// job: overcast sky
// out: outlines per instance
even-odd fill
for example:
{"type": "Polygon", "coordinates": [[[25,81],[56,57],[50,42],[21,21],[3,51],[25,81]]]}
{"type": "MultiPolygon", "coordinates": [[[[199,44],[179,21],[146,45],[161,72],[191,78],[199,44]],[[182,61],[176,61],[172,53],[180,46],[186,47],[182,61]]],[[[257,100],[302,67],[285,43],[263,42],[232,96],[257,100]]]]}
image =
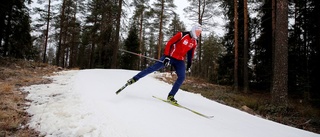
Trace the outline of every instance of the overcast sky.
{"type": "MultiPolygon", "coordinates": [[[[183,2],[182,2],[178,0],[174,0],[174,4],[178,7],[175,8],[175,12],[179,14],[180,20],[186,25],[186,29],[189,30],[191,30],[192,24],[196,23],[188,19],[185,15],[186,15],[183,9],[190,5],[188,1],[187,0],[183,2]]],[[[208,28],[211,30],[206,30],[202,33],[207,34],[208,34],[211,32],[213,32],[220,37],[224,35],[224,29],[223,24],[224,26],[225,22],[222,18],[223,17],[215,17],[213,20],[218,23],[218,25],[210,28],[211,27],[206,26],[206,28],[208,28]]],[[[37,7],[41,7],[47,4],[48,3],[47,1],[41,5],[37,4],[37,0],[33,0],[33,2],[29,7],[32,11],[32,8],[37,7]]],[[[37,14],[30,14],[34,22],[35,18],[39,17],[39,15],[37,14]]],[[[61,1],[63,0],[58,0],[56,1],[51,2],[55,4],[62,2],[61,1]]],[[[150,0],[149,4],[152,4],[154,0],[150,0]]],[[[132,15],[128,14],[130,15],[126,18],[129,19],[130,19],[132,15]]],[[[132,11],[127,11],[128,13],[133,12],[133,9],[130,10],[132,11]]],[[[129,2],[133,0],[131,0],[126,1],[129,2]]]]}
{"type": "MultiPolygon", "coordinates": [[[[191,4],[187,1],[182,2],[178,0],[174,0],[174,4],[177,6],[175,10],[175,12],[179,14],[180,16],[180,20],[184,22],[187,30],[191,30],[191,27],[194,22],[185,17],[185,12],[182,10],[191,4]]],[[[203,33],[207,34],[211,32],[213,32],[217,35],[221,37],[225,34],[223,24],[224,26],[225,22],[222,17],[214,17],[213,21],[214,21],[219,24],[218,25],[214,27],[210,28],[209,26],[210,32],[206,31],[203,33]]],[[[207,26],[206,26],[207,28],[209,27],[207,26]]]]}

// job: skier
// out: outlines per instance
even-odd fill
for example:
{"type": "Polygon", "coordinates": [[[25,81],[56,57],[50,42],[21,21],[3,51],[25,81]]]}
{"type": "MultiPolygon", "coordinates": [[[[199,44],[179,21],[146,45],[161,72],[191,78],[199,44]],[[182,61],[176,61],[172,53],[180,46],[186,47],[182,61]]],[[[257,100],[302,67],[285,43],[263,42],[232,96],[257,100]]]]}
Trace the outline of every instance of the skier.
{"type": "Polygon", "coordinates": [[[202,31],[202,28],[200,24],[197,23],[192,27],[191,31],[185,32],[179,32],[172,37],[166,44],[164,51],[164,55],[159,59],[164,62],[157,62],[153,65],[143,70],[133,77],[127,81],[127,84],[130,85],[134,83],[140,79],[141,78],[147,75],[164,67],[166,67],[170,65],[171,64],[174,68],[178,77],[168,95],[167,99],[169,102],[177,104],[177,99],[176,101],[174,97],[177,92],[185,79],[185,73],[186,71],[190,72],[190,69],[192,61],[197,44],[197,39],[200,35],[202,31]],[[184,62],[186,54],[187,54],[187,67],[186,67],[184,62]]]}

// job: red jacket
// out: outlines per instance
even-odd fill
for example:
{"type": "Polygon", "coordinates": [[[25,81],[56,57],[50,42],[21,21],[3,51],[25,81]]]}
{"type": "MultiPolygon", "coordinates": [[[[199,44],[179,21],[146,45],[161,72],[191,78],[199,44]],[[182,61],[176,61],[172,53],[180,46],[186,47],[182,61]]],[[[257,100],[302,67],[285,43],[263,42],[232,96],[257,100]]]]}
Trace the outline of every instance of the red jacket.
{"type": "Polygon", "coordinates": [[[179,32],[169,40],[166,45],[164,50],[164,54],[165,56],[169,56],[178,60],[184,60],[187,53],[188,53],[188,63],[191,63],[192,57],[193,59],[194,54],[197,44],[197,40],[191,37],[190,33],[188,32],[179,32]]]}

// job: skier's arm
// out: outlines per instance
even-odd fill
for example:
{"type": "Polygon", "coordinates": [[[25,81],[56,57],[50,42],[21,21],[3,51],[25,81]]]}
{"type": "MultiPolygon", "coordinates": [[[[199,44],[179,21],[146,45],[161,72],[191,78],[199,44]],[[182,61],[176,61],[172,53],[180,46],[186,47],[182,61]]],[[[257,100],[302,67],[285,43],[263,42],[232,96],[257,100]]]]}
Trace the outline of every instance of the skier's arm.
{"type": "Polygon", "coordinates": [[[191,67],[192,61],[192,59],[194,55],[195,48],[190,49],[187,53],[187,69],[191,67]]]}

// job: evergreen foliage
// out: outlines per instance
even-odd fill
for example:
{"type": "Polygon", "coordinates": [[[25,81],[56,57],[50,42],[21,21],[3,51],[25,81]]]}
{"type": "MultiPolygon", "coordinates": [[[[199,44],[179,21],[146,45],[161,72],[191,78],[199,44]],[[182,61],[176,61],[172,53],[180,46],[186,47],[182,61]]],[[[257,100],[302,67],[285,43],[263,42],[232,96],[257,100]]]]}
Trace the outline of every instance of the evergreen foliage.
{"type": "MultiPolygon", "coordinates": [[[[140,54],[141,53],[139,49],[139,43],[138,34],[137,36],[138,31],[135,25],[132,25],[129,31],[128,39],[127,37],[126,41],[125,39],[124,46],[127,51],[129,51],[140,54]]],[[[136,55],[129,54],[127,53],[123,53],[122,62],[121,61],[122,67],[122,68],[127,69],[135,70],[139,69],[137,68],[139,61],[138,63],[139,57],[136,55]]]]}
{"type": "Polygon", "coordinates": [[[32,43],[31,30],[30,23],[31,23],[29,14],[28,9],[25,4],[26,4],[26,1],[22,0],[14,0],[12,1],[5,1],[1,2],[0,7],[0,56],[6,57],[23,58],[28,59],[32,59],[32,57],[36,57],[36,53],[37,53],[36,49],[33,47],[32,43]]]}

